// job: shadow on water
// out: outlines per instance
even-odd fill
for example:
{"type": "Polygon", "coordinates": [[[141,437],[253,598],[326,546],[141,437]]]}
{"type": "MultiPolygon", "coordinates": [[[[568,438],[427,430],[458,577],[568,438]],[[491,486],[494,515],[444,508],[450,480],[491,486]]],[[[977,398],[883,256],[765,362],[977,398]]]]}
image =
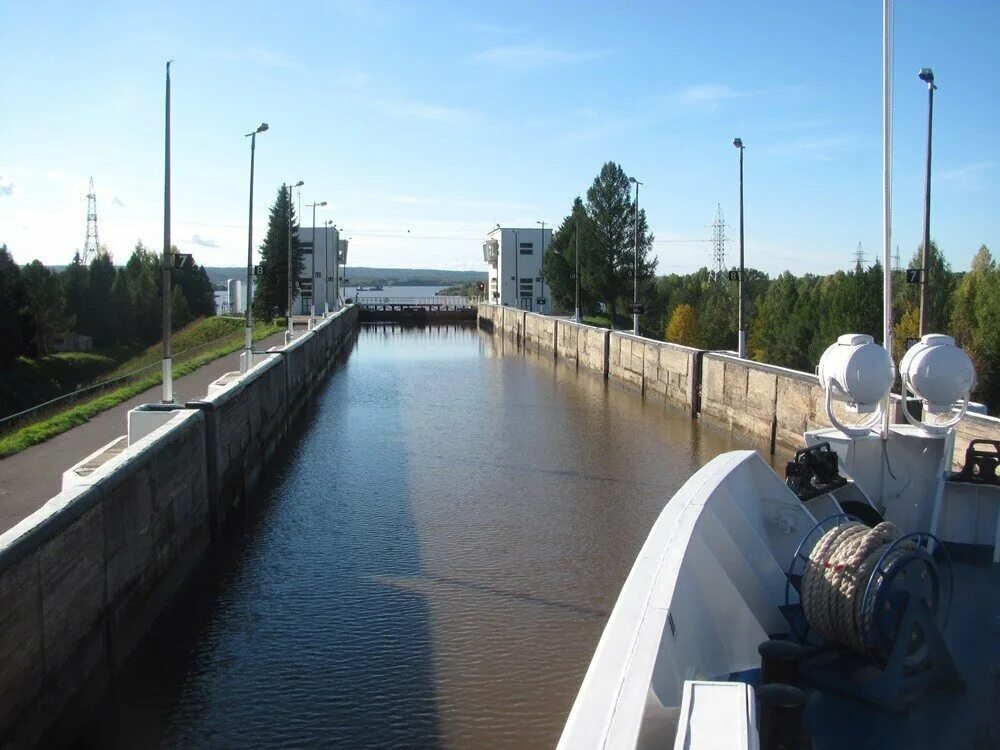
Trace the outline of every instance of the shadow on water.
{"type": "Polygon", "coordinates": [[[190,580],[156,622],[115,682],[105,703],[81,736],[78,747],[429,747],[441,744],[426,596],[385,583],[385,579],[421,576],[419,544],[412,516],[407,456],[395,441],[384,439],[400,429],[400,376],[394,367],[365,357],[366,339],[356,339],[294,425],[257,496],[256,507],[245,511],[209,551],[190,580]]]}

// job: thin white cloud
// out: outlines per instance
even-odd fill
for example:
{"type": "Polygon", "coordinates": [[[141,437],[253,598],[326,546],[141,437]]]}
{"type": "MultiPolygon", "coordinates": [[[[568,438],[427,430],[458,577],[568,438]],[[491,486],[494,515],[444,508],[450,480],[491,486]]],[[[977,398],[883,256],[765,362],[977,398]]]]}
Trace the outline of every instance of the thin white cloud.
{"type": "Polygon", "coordinates": [[[248,61],[263,67],[285,70],[302,71],[305,67],[300,63],[291,59],[281,52],[273,49],[262,47],[254,47],[247,51],[238,53],[234,52],[226,55],[227,60],[248,61]]]}
{"type": "Polygon", "coordinates": [[[764,89],[746,90],[735,89],[728,84],[716,83],[706,83],[687,86],[674,93],[669,99],[682,110],[686,111],[703,112],[715,111],[726,102],[738,99],[783,93],[794,92],[800,88],[796,86],[787,86],[764,89]]]}
{"type": "Polygon", "coordinates": [[[542,44],[529,44],[527,45],[510,45],[496,47],[479,52],[472,57],[474,61],[500,66],[521,69],[542,67],[552,65],[561,65],[578,63],[597,59],[604,56],[604,52],[592,50],[573,51],[556,49],[542,44]]]}
{"type": "Polygon", "coordinates": [[[211,239],[202,237],[198,234],[193,234],[190,240],[192,243],[204,247],[215,248],[219,247],[218,243],[211,239]]]}
{"type": "Polygon", "coordinates": [[[466,25],[471,31],[482,34],[501,36],[509,35],[518,31],[515,28],[502,26],[485,22],[473,21],[466,25]]]}
{"type": "Polygon", "coordinates": [[[121,200],[119,197],[115,196],[112,199],[112,205],[125,208],[125,205],[121,200]]]}
{"type": "Polygon", "coordinates": [[[801,157],[819,161],[832,161],[834,157],[833,152],[855,144],[856,138],[847,134],[837,134],[835,135],[826,135],[806,136],[785,141],[766,144],[761,148],[762,152],[775,155],[788,155],[801,157]]]}
{"type": "Polygon", "coordinates": [[[8,178],[0,176],[0,197],[12,196],[16,188],[15,184],[8,178]]]}
{"type": "Polygon", "coordinates": [[[476,114],[470,110],[407,100],[387,100],[378,103],[377,107],[385,114],[403,119],[412,119],[450,123],[465,122],[476,118],[476,114]]]}
{"type": "Polygon", "coordinates": [[[467,200],[445,199],[422,195],[388,194],[383,197],[389,202],[406,205],[439,206],[445,206],[461,208],[507,210],[530,210],[536,208],[532,205],[487,201],[473,201],[467,200]]]}
{"type": "Polygon", "coordinates": [[[983,176],[994,167],[994,162],[990,160],[981,160],[958,166],[942,169],[937,174],[938,179],[954,188],[961,190],[977,190],[984,187],[983,176]]]}

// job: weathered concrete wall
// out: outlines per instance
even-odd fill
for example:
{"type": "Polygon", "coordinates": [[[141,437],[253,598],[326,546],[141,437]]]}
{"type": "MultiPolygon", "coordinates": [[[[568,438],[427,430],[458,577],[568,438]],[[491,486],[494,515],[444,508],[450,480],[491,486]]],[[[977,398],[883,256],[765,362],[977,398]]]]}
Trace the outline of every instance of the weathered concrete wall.
{"type": "Polygon", "coordinates": [[[236,505],[246,502],[260,482],[263,470],[287,432],[293,405],[299,407],[329,370],[337,354],[353,336],[358,324],[357,308],[350,306],[286,348],[277,350],[246,374],[235,376],[211,396],[178,409],[174,418],[107,462],[0,537],[0,730],[1,746],[18,747],[71,739],[75,729],[102,697],[112,673],[120,666],[161,610],[167,596],[181,583],[236,505]]]}
{"type": "Polygon", "coordinates": [[[524,313],[524,341],[525,345],[541,351],[556,353],[557,343],[556,339],[557,331],[556,319],[550,316],[531,313],[524,313]]]}
{"type": "Polygon", "coordinates": [[[694,415],[697,405],[701,351],[693,348],[639,337],[628,332],[610,332],[608,375],[638,389],[648,398],[659,398],[668,404],[685,408],[694,415]]]}
{"type": "MultiPolygon", "coordinates": [[[[646,398],[662,398],[666,403],[681,406],[696,414],[747,435],[767,450],[800,448],[804,431],[831,426],[825,411],[825,394],[815,375],[747,360],[726,352],[709,352],[584,325],[570,321],[489,304],[479,305],[480,326],[486,330],[509,337],[534,348],[554,351],[555,358],[586,367],[638,390],[646,398]]],[[[956,429],[955,466],[962,465],[966,448],[972,439],[1000,440],[1000,419],[968,414],[956,429]]],[[[857,420],[840,400],[833,403],[834,413],[849,423],[857,420]]],[[[894,395],[897,410],[900,399],[894,395]]]]}
{"type": "Polygon", "coordinates": [[[176,417],[91,474],[84,483],[57,495],[44,506],[0,537],[0,735],[10,747],[37,745],[53,731],[69,731],[100,698],[111,674],[124,660],[161,608],[165,596],[182,580],[209,542],[204,416],[196,410],[181,410],[176,417]]]}

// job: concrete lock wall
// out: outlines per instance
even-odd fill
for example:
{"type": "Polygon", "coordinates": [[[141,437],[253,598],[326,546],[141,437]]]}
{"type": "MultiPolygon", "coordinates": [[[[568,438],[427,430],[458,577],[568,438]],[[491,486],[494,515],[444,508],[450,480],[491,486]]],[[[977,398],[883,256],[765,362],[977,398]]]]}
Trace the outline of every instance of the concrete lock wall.
{"type": "MultiPolygon", "coordinates": [[[[730,353],[705,351],[600,328],[490,304],[479,305],[480,326],[496,335],[505,335],[538,350],[552,350],[556,359],[571,362],[638,390],[644,398],[662,398],[665,403],[685,407],[692,414],[746,435],[772,453],[779,449],[801,448],[803,432],[831,426],[825,411],[825,394],[816,375],[743,359],[730,353]]],[[[956,427],[954,466],[961,466],[971,439],[1000,440],[1000,418],[969,414],[956,427]]],[[[848,423],[858,418],[848,413],[846,404],[834,400],[834,412],[848,423]]],[[[895,420],[901,421],[899,397],[894,395],[895,420]]]]}
{"type": "Polygon", "coordinates": [[[351,305],[284,348],[276,348],[246,374],[232,373],[208,398],[179,407],[169,421],[129,447],[0,536],[0,731],[1,745],[16,747],[71,740],[76,729],[102,698],[113,672],[120,667],[162,608],[167,598],[183,581],[236,506],[252,501],[265,467],[288,432],[288,425],[358,328],[358,310],[351,305]]]}

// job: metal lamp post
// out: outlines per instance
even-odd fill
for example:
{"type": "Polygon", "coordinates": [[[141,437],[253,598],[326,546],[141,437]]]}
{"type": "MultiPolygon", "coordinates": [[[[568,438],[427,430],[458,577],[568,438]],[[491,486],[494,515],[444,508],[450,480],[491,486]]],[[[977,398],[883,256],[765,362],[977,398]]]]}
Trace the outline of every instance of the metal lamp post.
{"type": "MultiPolygon", "coordinates": [[[[324,317],[328,317],[330,312],[329,297],[329,233],[334,224],[333,220],[326,220],[324,228],[324,269],[323,273],[324,283],[324,317]]],[[[338,250],[335,244],[335,253],[338,250]]]]}
{"type": "Polygon", "coordinates": [[[579,298],[580,284],[579,249],[579,218],[577,215],[575,218],[575,323],[581,324],[581,315],[579,298]]]}
{"type": "Polygon", "coordinates": [[[738,286],[739,291],[738,314],[738,356],[746,359],[746,338],[744,292],[744,200],[743,161],[744,145],[741,138],[735,138],[733,144],[739,151],[739,195],[740,233],[739,268],[738,286]]]}
{"type": "Polygon", "coordinates": [[[163,330],[162,345],[163,349],[162,362],[162,402],[168,404],[173,403],[171,334],[172,324],[171,315],[172,311],[171,276],[172,265],[171,250],[171,228],[170,224],[171,208],[171,195],[170,180],[171,174],[170,151],[170,65],[172,61],[167,61],[166,66],[165,129],[164,206],[164,242],[162,264],[162,316],[163,330]]]}
{"type": "Polygon", "coordinates": [[[311,256],[311,291],[310,318],[315,318],[315,264],[316,240],[316,210],[317,206],[327,206],[326,200],[321,202],[315,202],[312,204],[308,204],[312,209],[312,244],[313,244],[311,256]]]}
{"type": "MultiPolygon", "coordinates": [[[[540,274],[539,274],[541,290],[541,299],[545,300],[544,269],[545,247],[545,221],[537,221],[535,222],[541,226],[541,251],[540,274]]],[[[540,312],[544,314],[544,303],[540,303],[540,312]]]]}
{"type": "Polygon", "coordinates": [[[287,192],[286,225],[287,223],[287,328],[285,336],[285,344],[290,343],[293,337],[293,321],[292,316],[293,312],[294,288],[292,242],[291,217],[291,204],[292,196],[291,191],[293,187],[298,188],[305,184],[301,180],[293,185],[289,184],[287,192]]]}
{"type": "Polygon", "coordinates": [[[922,338],[929,331],[929,302],[927,298],[930,256],[929,250],[930,242],[930,215],[933,107],[936,86],[933,71],[929,68],[922,68],[918,75],[921,80],[928,84],[928,114],[926,160],[924,216],[922,258],[921,259],[922,269],[920,293],[920,315],[919,334],[922,338]]]}
{"type": "Polygon", "coordinates": [[[245,295],[246,299],[245,324],[245,354],[241,369],[244,372],[252,367],[252,325],[251,292],[253,277],[253,267],[252,262],[253,251],[252,242],[254,171],[255,145],[256,135],[269,129],[267,123],[262,123],[256,130],[244,135],[251,138],[250,182],[249,197],[248,229],[247,264],[246,277],[247,287],[245,295]]]}
{"type": "Polygon", "coordinates": [[[636,185],[635,204],[634,249],[634,285],[633,308],[633,334],[639,336],[638,290],[638,250],[639,206],[639,186],[643,184],[634,177],[629,177],[629,182],[636,185]]]}

